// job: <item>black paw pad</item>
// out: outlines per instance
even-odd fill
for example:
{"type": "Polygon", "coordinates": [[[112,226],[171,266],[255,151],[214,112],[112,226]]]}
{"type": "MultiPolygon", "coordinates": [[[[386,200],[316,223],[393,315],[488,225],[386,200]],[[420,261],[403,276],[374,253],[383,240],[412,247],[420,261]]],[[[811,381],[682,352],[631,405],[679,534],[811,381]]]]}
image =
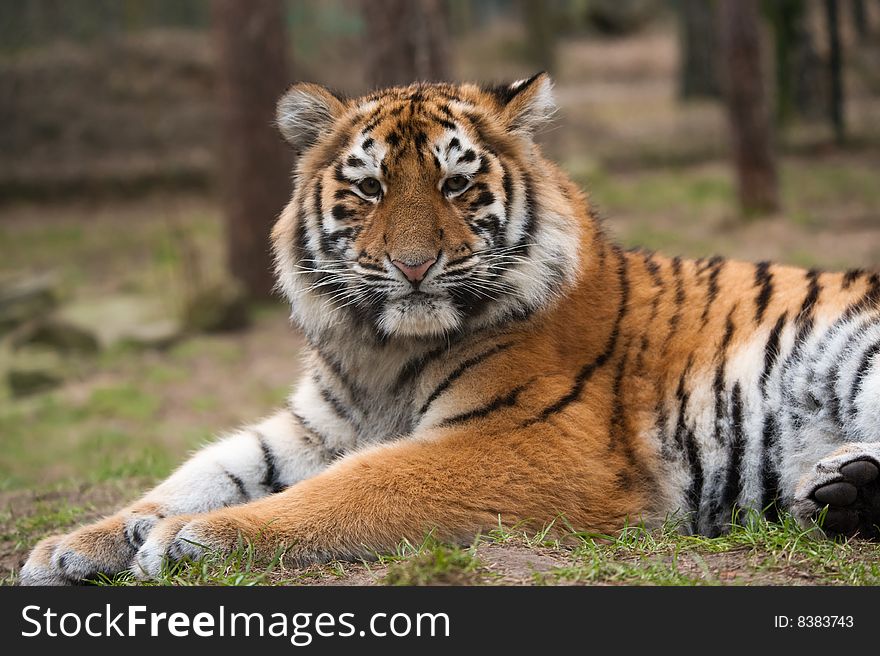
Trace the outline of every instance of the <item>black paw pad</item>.
{"type": "Polygon", "coordinates": [[[858,489],[852,484],[845,481],[838,481],[819,487],[814,491],[813,496],[817,502],[827,505],[838,506],[847,506],[855,502],[858,495],[858,489]]]}
{"type": "Polygon", "coordinates": [[[859,460],[843,465],[840,469],[841,474],[849,481],[858,486],[862,486],[876,480],[880,471],[874,463],[866,460],[859,460]]]}
{"type": "Polygon", "coordinates": [[[856,530],[859,526],[860,520],[859,513],[855,510],[840,508],[829,508],[825,516],[823,527],[831,532],[845,534],[850,534],[856,530]]]}

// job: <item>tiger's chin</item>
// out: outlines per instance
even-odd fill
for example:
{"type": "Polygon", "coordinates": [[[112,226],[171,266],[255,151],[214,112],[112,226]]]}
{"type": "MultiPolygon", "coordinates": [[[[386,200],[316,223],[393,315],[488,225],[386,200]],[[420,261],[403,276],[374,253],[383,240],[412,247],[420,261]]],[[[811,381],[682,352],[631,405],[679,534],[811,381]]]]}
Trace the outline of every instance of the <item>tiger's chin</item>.
{"type": "Polygon", "coordinates": [[[410,295],[390,301],[382,312],[378,324],[379,329],[389,336],[412,337],[434,337],[448,334],[459,329],[461,325],[462,316],[449,300],[433,295],[417,294],[410,295]]]}

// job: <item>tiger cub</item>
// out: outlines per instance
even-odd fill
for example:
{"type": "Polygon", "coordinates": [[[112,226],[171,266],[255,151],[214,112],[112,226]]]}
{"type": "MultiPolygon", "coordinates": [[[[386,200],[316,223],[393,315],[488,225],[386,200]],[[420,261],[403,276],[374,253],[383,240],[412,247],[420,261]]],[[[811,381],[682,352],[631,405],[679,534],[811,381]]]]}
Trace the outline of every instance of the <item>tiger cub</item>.
{"type": "Polygon", "coordinates": [[[572,527],[608,533],[639,520],[650,526],[677,515],[688,530],[715,536],[730,526],[736,508],[770,512],[786,508],[806,525],[823,513],[826,532],[877,537],[880,511],[880,275],[858,270],[840,274],[714,258],[695,261],[621,249],[605,237],[585,194],[556,166],[543,158],[533,132],[554,110],[550,78],[541,74],[506,86],[416,84],[346,100],[317,85],[295,84],[279,102],[277,120],[282,134],[299,153],[293,195],[273,231],[278,283],[292,306],[292,319],[307,337],[307,371],[283,409],[205,448],[138,501],[99,522],[39,543],[20,572],[24,584],[66,584],[130,569],[138,577],[156,577],[165,562],[201,555],[203,548],[225,552],[247,538],[262,555],[285,548],[292,563],[366,558],[431,531],[442,540],[465,541],[500,522],[542,526],[562,515],[572,527]]]}

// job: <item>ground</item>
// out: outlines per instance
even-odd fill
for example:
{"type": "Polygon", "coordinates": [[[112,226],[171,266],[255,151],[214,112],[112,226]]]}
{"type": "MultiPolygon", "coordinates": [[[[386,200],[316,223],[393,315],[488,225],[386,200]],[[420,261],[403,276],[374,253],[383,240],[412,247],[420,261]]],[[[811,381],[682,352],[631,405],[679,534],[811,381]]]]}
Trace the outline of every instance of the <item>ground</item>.
{"type": "MultiPolygon", "coordinates": [[[[679,105],[674,95],[674,39],[668,32],[634,41],[565,44],[557,91],[562,105],[558,126],[543,137],[549,152],[589,191],[611,234],[624,243],[687,256],[723,255],[751,260],[767,259],[832,269],[877,265],[880,260],[880,191],[875,178],[880,163],[878,103],[863,99],[851,105],[853,140],[844,148],[829,145],[827,130],[797,127],[786,136],[781,163],[783,211],[771,217],[744,219],[738,216],[733,178],[725,154],[723,111],[715,104],[679,105]]],[[[269,413],[283,399],[299,370],[300,338],[289,325],[282,303],[257,307],[251,328],[237,333],[192,334],[164,348],[115,347],[79,362],[74,376],[57,390],[16,399],[0,386],[0,580],[11,584],[30,547],[43,536],[69,529],[116,509],[164,476],[191,451],[216,434],[269,413]]],[[[633,527],[616,536],[558,534],[551,529],[536,536],[513,529],[490,531],[468,548],[437,544],[428,537],[422,545],[402,544],[396,553],[369,563],[338,563],[301,570],[288,567],[282,557],[268,569],[252,565],[246,548],[228,558],[216,558],[166,574],[165,583],[427,584],[880,584],[880,546],[860,541],[830,542],[786,519],[779,525],[753,519],[717,540],[679,535],[672,524],[652,532],[633,527]]],[[[224,257],[219,206],[209,193],[161,189],[128,200],[117,196],[63,197],[49,203],[6,199],[0,209],[0,275],[53,271],[65,301],[85,302],[127,293],[155,299],[173,315],[187,290],[221,279],[224,257]]],[[[470,61],[483,61],[473,43],[470,61]]],[[[462,64],[462,77],[479,77],[462,64]]]]}

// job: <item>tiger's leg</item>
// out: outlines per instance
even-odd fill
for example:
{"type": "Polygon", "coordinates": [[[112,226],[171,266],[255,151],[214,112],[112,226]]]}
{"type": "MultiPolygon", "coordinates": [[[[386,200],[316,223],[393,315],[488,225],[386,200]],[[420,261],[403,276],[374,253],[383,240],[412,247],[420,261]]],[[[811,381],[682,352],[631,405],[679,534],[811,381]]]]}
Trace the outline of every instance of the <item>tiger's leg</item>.
{"type": "MultiPolygon", "coordinates": [[[[523,521],[540,527],[563,515],[573,526],[608,532],[640,518],[648,491],[618,485],[624,463],[608,453],[604,443],[590,453],[590,438],[570,439],[548,430],[544,433],[474,434],[459,433],[421,437],[377,447],[344,458],[320,474],[270,498],[193,517],[168,519],[160,523],[138,552],[132,570],[144,578],[157,577],[166,558],[172,561],[201,555],[204,549],[228,553],[244,539],[251,541],[259,556],[269,559],[281,549],[287,550],[285,558],[299,565],[331,559],[370,558],[393,549],[403,539],[420,540],[429,532],[438,539],[462,543],[499,524],[523,521]]],[[[632,473],[631,480],[638,480],[638,473],[632,473]]]]}
{"type": "Polygon", "coordinates": [[[36,545],[20,573],[20,582],[24,585],[68,585],[103,574],[111,575],[128,569],[134,555],[156,524],[165,518],[186,513],[198,513],[253,500],[276,492],[325,468],[330,459],[326,446],[313,438],[292,411],[285,409],[258,424],[246,428],[202,449],[163,482],[139,500],[113,515],[66,535],[47,538],[36,545]]]}

